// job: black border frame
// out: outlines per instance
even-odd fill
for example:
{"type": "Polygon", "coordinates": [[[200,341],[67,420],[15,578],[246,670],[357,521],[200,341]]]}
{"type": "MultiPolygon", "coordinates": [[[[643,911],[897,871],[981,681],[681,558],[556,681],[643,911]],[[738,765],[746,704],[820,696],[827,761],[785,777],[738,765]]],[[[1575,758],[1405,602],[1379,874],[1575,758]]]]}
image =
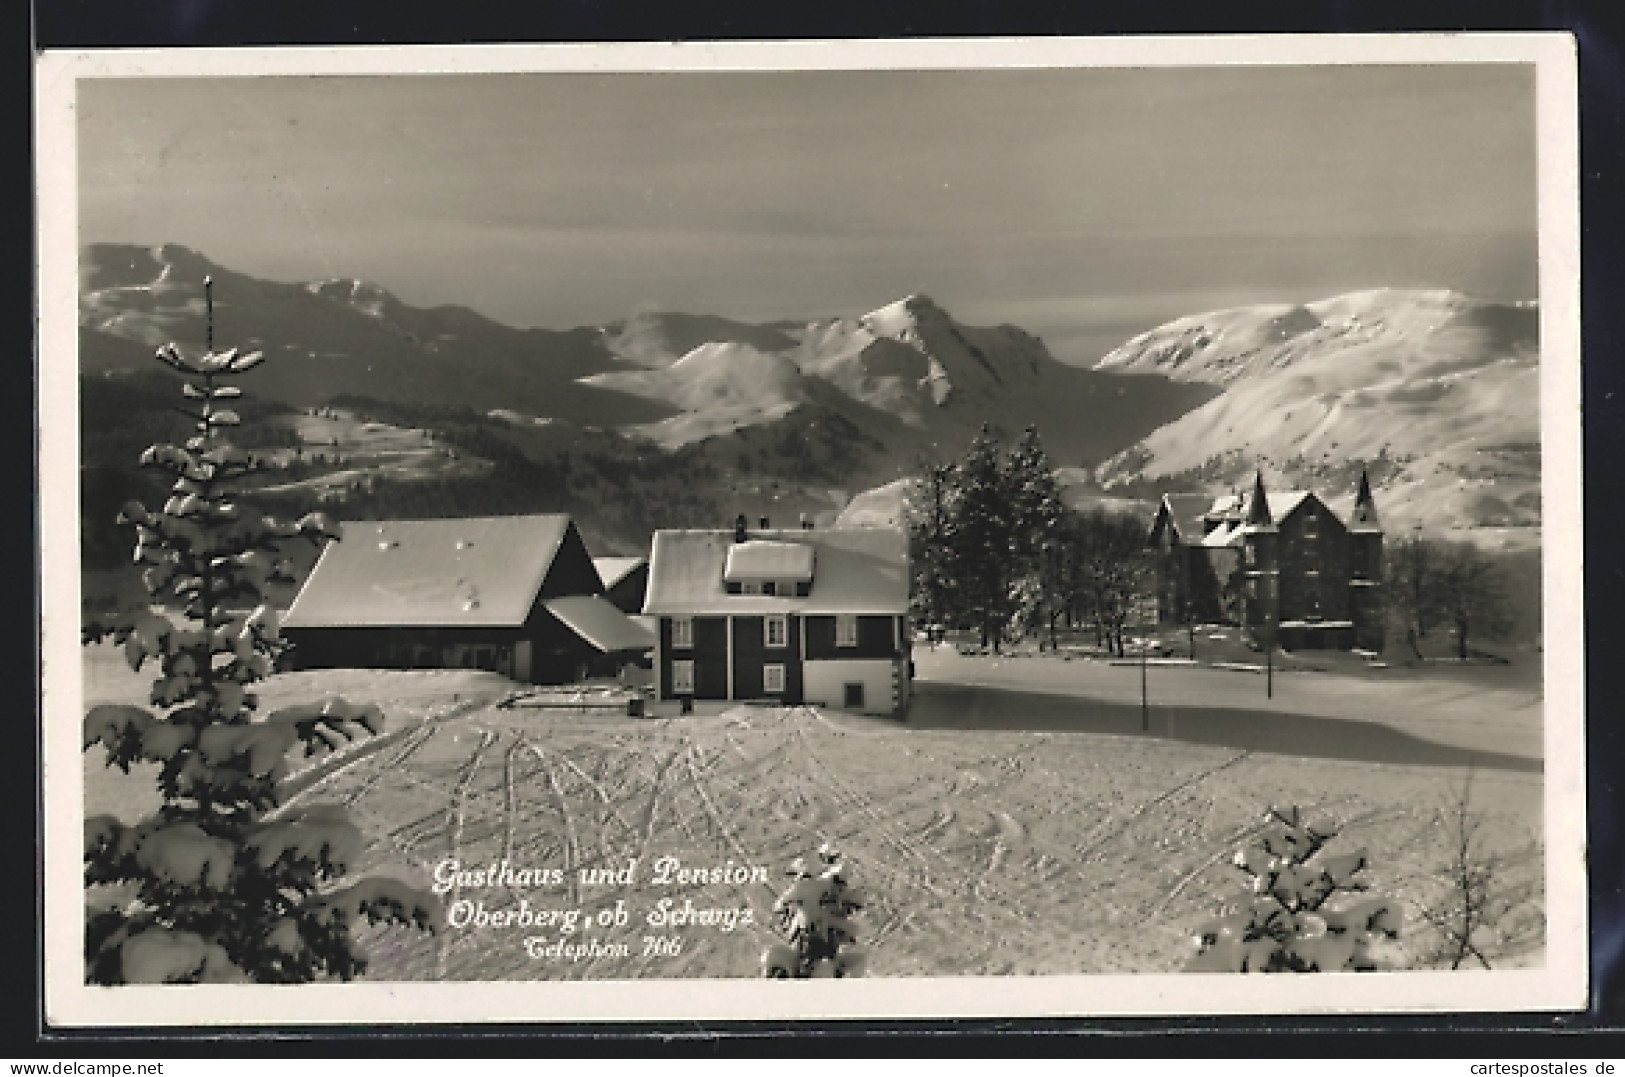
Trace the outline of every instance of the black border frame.
{"type": "MultiPolygon", "coordinates": [[[[1577,40],[1580,84],[1581,253],[1586,593],[1587,778],[1592,973],[1591,1008],[1581,1013],[1396,1016],[869,1022],[374,1026],[174,1029],[49,1029],[44,1023],[39,920],[41,885],[39,754],[32,759],[32,780],[15,776],[25,753],[11,752],[12,780],[3,784],[14,884],[1,890],[9,923],[33,922],[34,932],[5,931],[5,1053],[18,1057],[286,1057],[467,1055],[618,1054],[795,1056],[848,1054],[945,1056],[1086,1053],[1146,1058],[1396,1054],[1494,1058],[1514,1054],[1618,1056],[1625,1024],[1625,734],[1612,702],[1624,697],[1620,663],[1607,661],[1625,638],[1614,612],[1625,605],[1625,570],[1610,562],[1614,532],[1625,523],[1625,475],[1613,466],[1625,456],[1625,310],[1621,260],[1625,236],[1625,5],[1618,0],[1256,0],[1123,0],[1107,8],[1069,0],[954,0],[785,7],[734,0],[446,4],[292,0],[31,0],[27,97],[32,132],[34,49],[140,48],[571,41],[809,39],[1150,34],[1323,33],[1533,30],[1569,31],[1577,40]],[[21,837],[34,837],[34,886],[23,886],[21,837]]],[[[0,559],[15,595],[27,584],[34,598],[33,670],[39,670],[36,412],[31,391],[0,395],[14,413],[0,427],[13,453],[33,463],[28,501],[6,517],[8,539],[31,538],[30,550],[0,559]]],[[[31,153],[21,198],[13,198],[19,249],[36,250],[31,153]]],[[[13,722],[30,712],[37,731],[40,704],[37,679],[27,707],[10,707],[13,722]]],[[[34,339],[32,281],[24,323],[34,339]]]]}

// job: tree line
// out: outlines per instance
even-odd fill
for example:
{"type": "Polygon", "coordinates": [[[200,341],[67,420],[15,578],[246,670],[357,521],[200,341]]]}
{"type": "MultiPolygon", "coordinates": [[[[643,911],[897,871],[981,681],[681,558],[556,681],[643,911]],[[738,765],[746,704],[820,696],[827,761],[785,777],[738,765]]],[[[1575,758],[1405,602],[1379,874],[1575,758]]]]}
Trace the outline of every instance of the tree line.
{"type": "Polygon", "coordinates": [[[1513,629],[1516,618],[1506,561],[1469,543],[1419,539],[1391,544],[1386,548],[1386,590],[1390,611],[1404,626],[1406,648],[1418,659],[1423,658],[1422,643],[1442,628],[1450,634],[1457,658],[1465,660],[1470,656],[1469,639],[1502,638],[1513,629]]]}
{"type": "Polygon", "coordinates": [[[908,521],[916,618],[936,627],[968,627],[977,631],[982,645],[997,651],[1004,642],[1034,637],[1053,648],[1060,626],[1092,625],[1099,643],[1123,654],[1124,632],[1142,601],[1154,591],[1154,577],[1141,520],[1101,510],[1074,514],[1064,508],[1054,467],[1035,428],[1029,427],[1006,453],[994,431],[985,425],[960,460],[924,464],[909,502],[908,521]]]}

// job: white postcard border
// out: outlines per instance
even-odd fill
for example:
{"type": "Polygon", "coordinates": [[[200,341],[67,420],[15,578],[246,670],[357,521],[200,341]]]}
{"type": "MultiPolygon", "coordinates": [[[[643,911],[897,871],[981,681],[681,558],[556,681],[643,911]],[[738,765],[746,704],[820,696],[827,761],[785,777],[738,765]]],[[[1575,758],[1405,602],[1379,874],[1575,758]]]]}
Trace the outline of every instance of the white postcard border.
{"type": "Polygon", "coordinates": [[[327,1025],[341,1023],[662,1021],[1247,1014],[1428,1013],[1581,1009],[1588,998],[1586,908],[1577,86],[1573,37],[1562,33],[1513,34],[1023,39],[147,50],[44,53],[37,58],[38,342],[44,805],[46,1016],[51,1025],[327,1025]],[[1229,978],[1181,975],[977,977],[786,982],[766,987],[758,980],[315,984],[292,987],[87,987],[83,982],[81,687],[77,481],[77,173],[75,151],[75,84],[97,78],[553,71],[605,72],[719,70],[1345,64],[1530,63],[1537,65],[1543,521],[1547,964],[1539,969],[1467,973],[1420,972],[1229,978]]]}

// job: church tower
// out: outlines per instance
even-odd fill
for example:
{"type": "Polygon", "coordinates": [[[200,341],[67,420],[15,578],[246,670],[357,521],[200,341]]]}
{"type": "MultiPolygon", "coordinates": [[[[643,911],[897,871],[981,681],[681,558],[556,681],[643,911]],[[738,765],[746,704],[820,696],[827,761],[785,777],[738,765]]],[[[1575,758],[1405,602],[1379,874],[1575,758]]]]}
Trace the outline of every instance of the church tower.
{"type": "Polygon", "coordinates": [[[1242,534],[1242,569],[1244,582],[1242,627],[1244,638],[1261,646],[1274,645],[1279,617],[1279,534],[1269,506],[1261,470],[1255,474],[1255,483],[1246,505],[1242,534]]]}
{"type": "Polygon", "coordinates": [[[1350,607],[1356,648],[1378,652],[1384,647],[1386,606],[1383,584],[1383,530],[1378,517],[1366,472],[1362,470],[1356,500],[1349,519],[1350,543],[1350,607]]]}

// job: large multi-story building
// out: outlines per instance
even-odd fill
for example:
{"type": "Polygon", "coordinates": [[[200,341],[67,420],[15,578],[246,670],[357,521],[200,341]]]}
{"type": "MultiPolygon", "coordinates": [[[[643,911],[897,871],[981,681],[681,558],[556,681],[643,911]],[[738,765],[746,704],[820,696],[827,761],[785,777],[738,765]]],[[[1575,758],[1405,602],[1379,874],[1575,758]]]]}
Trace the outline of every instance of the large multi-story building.
{"type": "Polygon", "coordinates": [[[1164,495],[1148,538],[1158,558],[1158,618],[1175,623],[1234,621],[1253,644],[1273,642],[1286,649],[1383,649],[1386,609],[1382,590],[1383,534],[1367,478],[1363,472],[1352,510],[1343,518],[1312,491],[1269,492],[1260,472],[1249,495],[1164,495]]]}

